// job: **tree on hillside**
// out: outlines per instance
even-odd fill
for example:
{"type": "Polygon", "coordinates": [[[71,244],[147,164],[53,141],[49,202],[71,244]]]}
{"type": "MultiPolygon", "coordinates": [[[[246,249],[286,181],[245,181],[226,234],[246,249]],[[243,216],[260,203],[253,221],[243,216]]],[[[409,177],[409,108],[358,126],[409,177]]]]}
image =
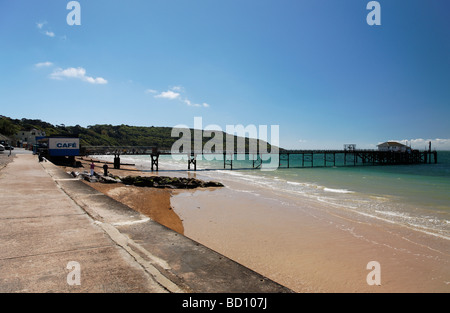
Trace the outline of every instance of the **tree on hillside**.
{"type": "Polygon", "coordinates": [[[10,136],[15,134],[16,133],[20,130],[18,126],[13,123],[10,119],[5,117],[1,117],[0,120],[0,134],[2,134],[6,136],[10,136]]]}

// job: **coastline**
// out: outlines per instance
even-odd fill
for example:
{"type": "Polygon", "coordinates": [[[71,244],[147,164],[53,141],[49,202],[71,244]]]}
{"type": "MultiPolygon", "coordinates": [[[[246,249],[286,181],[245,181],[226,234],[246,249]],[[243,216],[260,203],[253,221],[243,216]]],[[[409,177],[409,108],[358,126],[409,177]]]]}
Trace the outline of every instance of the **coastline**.
{"type": "MultiPolygon", "coordinates": [[[[450,292],[449,242],[445,240],[414,231],[404,227],[365,217],[302,197],[288,198],[272,193],[267,189],[255,190],[251,194],[236,182],[227,181],[226,187],[208,190],[178,191],[129,186],[85,182],[94,188],[148,216],[161,224],[174,230],[297,292],[450,292]],[[371,260],[381,263],[381,286],[368,286],[366,279],[370,271],[366,267],[371,260]]],[[[132,175],[150,176],[155,174],[124,166],[114,174],[121,176],[132,175]]],[[[169,176],[187,176],[187,172],[173,171],[169,176]]],[[[207,174],[201,173],[199,177],[207,174]]]]}

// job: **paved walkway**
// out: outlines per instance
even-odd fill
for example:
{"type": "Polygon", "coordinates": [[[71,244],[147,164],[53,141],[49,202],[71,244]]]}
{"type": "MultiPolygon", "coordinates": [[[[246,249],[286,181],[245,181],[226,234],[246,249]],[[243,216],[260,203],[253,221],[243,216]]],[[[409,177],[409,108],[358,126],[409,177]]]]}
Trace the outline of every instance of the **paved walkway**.
{"type": "Polygon", "coordinates": [[[81,181],[74,179],[49,162],[39,163],[36,156],[23,154],[18,156],[0,172],[0,292],[104,292],[111,293],[144,292],[148,293],[183,292],[289,292],[291,291],[201,245],[162,226],[137,212],[89,187],[81,181]]]}

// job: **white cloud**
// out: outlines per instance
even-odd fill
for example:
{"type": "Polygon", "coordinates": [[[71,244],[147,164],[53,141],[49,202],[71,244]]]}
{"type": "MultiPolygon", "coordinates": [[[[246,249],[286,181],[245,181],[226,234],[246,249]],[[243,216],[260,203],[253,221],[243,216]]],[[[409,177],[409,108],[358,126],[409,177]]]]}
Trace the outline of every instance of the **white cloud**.
{"type": "Polygon", "coordinates": [[[172,89],[170,90],[177,91],[182,91],[185,89],[181,86],[175,86],[169,89],[172,89]]]}
{"type": "Polygon", "coordinates": [[[173,91],[169,90],[170,91],[163,92],[158,95],[155,96],[155,98],[162,98],[172,100],[176,99],[180,97],[180,93],[177,93],[173,91]]]}
{"type": "MultiPolygon", "coordinates": [[[[43,27],[48,24],[45,20],[44,22],[40,22],[36,23],[37,28],[39,29],[41,34],[45,35],[52,38],[56,37],[56,35],[53,31],[49,30],[48,31],[48,27],[43,27]]],[[[61,39],[66,40],[67,38],[65,35],[61,37],[61,39]]]]}
{"type": "Polygon", "coordinates": [[[429,144],[430,141],[432,146],[433,151],[434,149],[439,150],[450,150],[450,139],[442,139],[438,138],[434,139],[428,139],[416,138],[418,139],[414,139],[392,140],[388,140],[390,141],[394,141],[409,145],[414,149],[423,150],[428,150],[429,144]]]}
{"type": "Polygon", "coordinates": [[[200,106],[200,104],[196,104],[192,103],[189,99],[184,99],[183,102],[189,106],[193,106],[198,107],[200,106]]]}
{"type": "Polygon", "coordinates": [[[50,78],[54,79],[61,80],[65,78],[75,78],[93,84],[107,84],[107,80],[101,77],[94,78],[89,76],[86,76],[86,70],[83,68],[80,67],[76,68],[71,68],[63,69],[59,68],[54,71],[50,76],[50,78]]]}
{"type": "Polygon", "coordinates": [[[96,78],[90,77],[85,76],[87,77],[84,77],[84,80],[90,83],[95,84],[107,84],[107,80],[103,79],[105,78],[100,77],[96,78]]]}
{"type": "Polygon", "coordinates": [[[55,33],[50,31],[45,31],[44,35],[45,34],[47,36],[51,37],[55,37],[55,33]]]}
{"type": "Polygon", "coordinates": [[[183,102],[189,106],[198,107],[204,107],[206,108],[211,106],[207,103],[203,103],[201,104],[197,103],[193,103],[188,99],[184,99],[183,102]]]}
{"type": "Polygon", "coordinates": [[[37,27],[37,28],[42,29],[45,24],[47,24],[47,22],[43,22],[39,23],[36,23],[37,27]]]}
{"type": "Polygon", "coordinates": [[[204,102],[200,104],[201,103],[194,103],[190,100],[189,99],[184,97],[182,99],[182,94],[184,91],[184,87],[180,86],[174,86],[168,89],[168,91],[160,92],[156,90],[152,89],[148,89],[144,92],[147,93],[158,94],[153,97],[171,100],[178,100],[184,103],[188,106],[195,107],[202,107],[207,108],[211,106],[208,103],[204,102]]]}
{"type": "Polygon", "coordinates": [[[40,68],[45,67],[49,67],[53,65],[53,63],[51,62],[46,61],[48,62],[43,62],[35,64],[35,67],[40,68]]]}
{"type": "Polygon", "coordinates": [[[428,149],[429,143],[431,141],[432,149],[443,150],[450,150],[450,139],[443,139],[437,138],[435,139],[413,139],[408,141],[408,143],[411,142],[411,146],[414,148],[419,149],[428,149]]]}

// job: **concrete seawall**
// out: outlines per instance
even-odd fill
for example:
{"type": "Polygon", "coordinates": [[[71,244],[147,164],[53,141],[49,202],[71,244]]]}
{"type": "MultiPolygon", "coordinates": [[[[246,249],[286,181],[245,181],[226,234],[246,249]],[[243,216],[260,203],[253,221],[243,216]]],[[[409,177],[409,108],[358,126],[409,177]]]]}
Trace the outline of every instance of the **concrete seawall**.
{"type": "Polygon", "coordinates": [[[0,238],[0,292],[101,292],[118,293],[133,292],[164,293],[168,292],[179,293],[189,292],[200,293],[288,293],[292,291],[204,246],[161,225],[99,192],[64,172],[50,162],[38,163],[37,157],[30,155],[17,155],[13,162],[0,171],[0,204],[0,227],[2,234],[0,238]],[[69,262],[77,262],[80,266],[80,285],[70,285],[67,278],[74,277],[73,267],[68,266],[69,262]]]}

